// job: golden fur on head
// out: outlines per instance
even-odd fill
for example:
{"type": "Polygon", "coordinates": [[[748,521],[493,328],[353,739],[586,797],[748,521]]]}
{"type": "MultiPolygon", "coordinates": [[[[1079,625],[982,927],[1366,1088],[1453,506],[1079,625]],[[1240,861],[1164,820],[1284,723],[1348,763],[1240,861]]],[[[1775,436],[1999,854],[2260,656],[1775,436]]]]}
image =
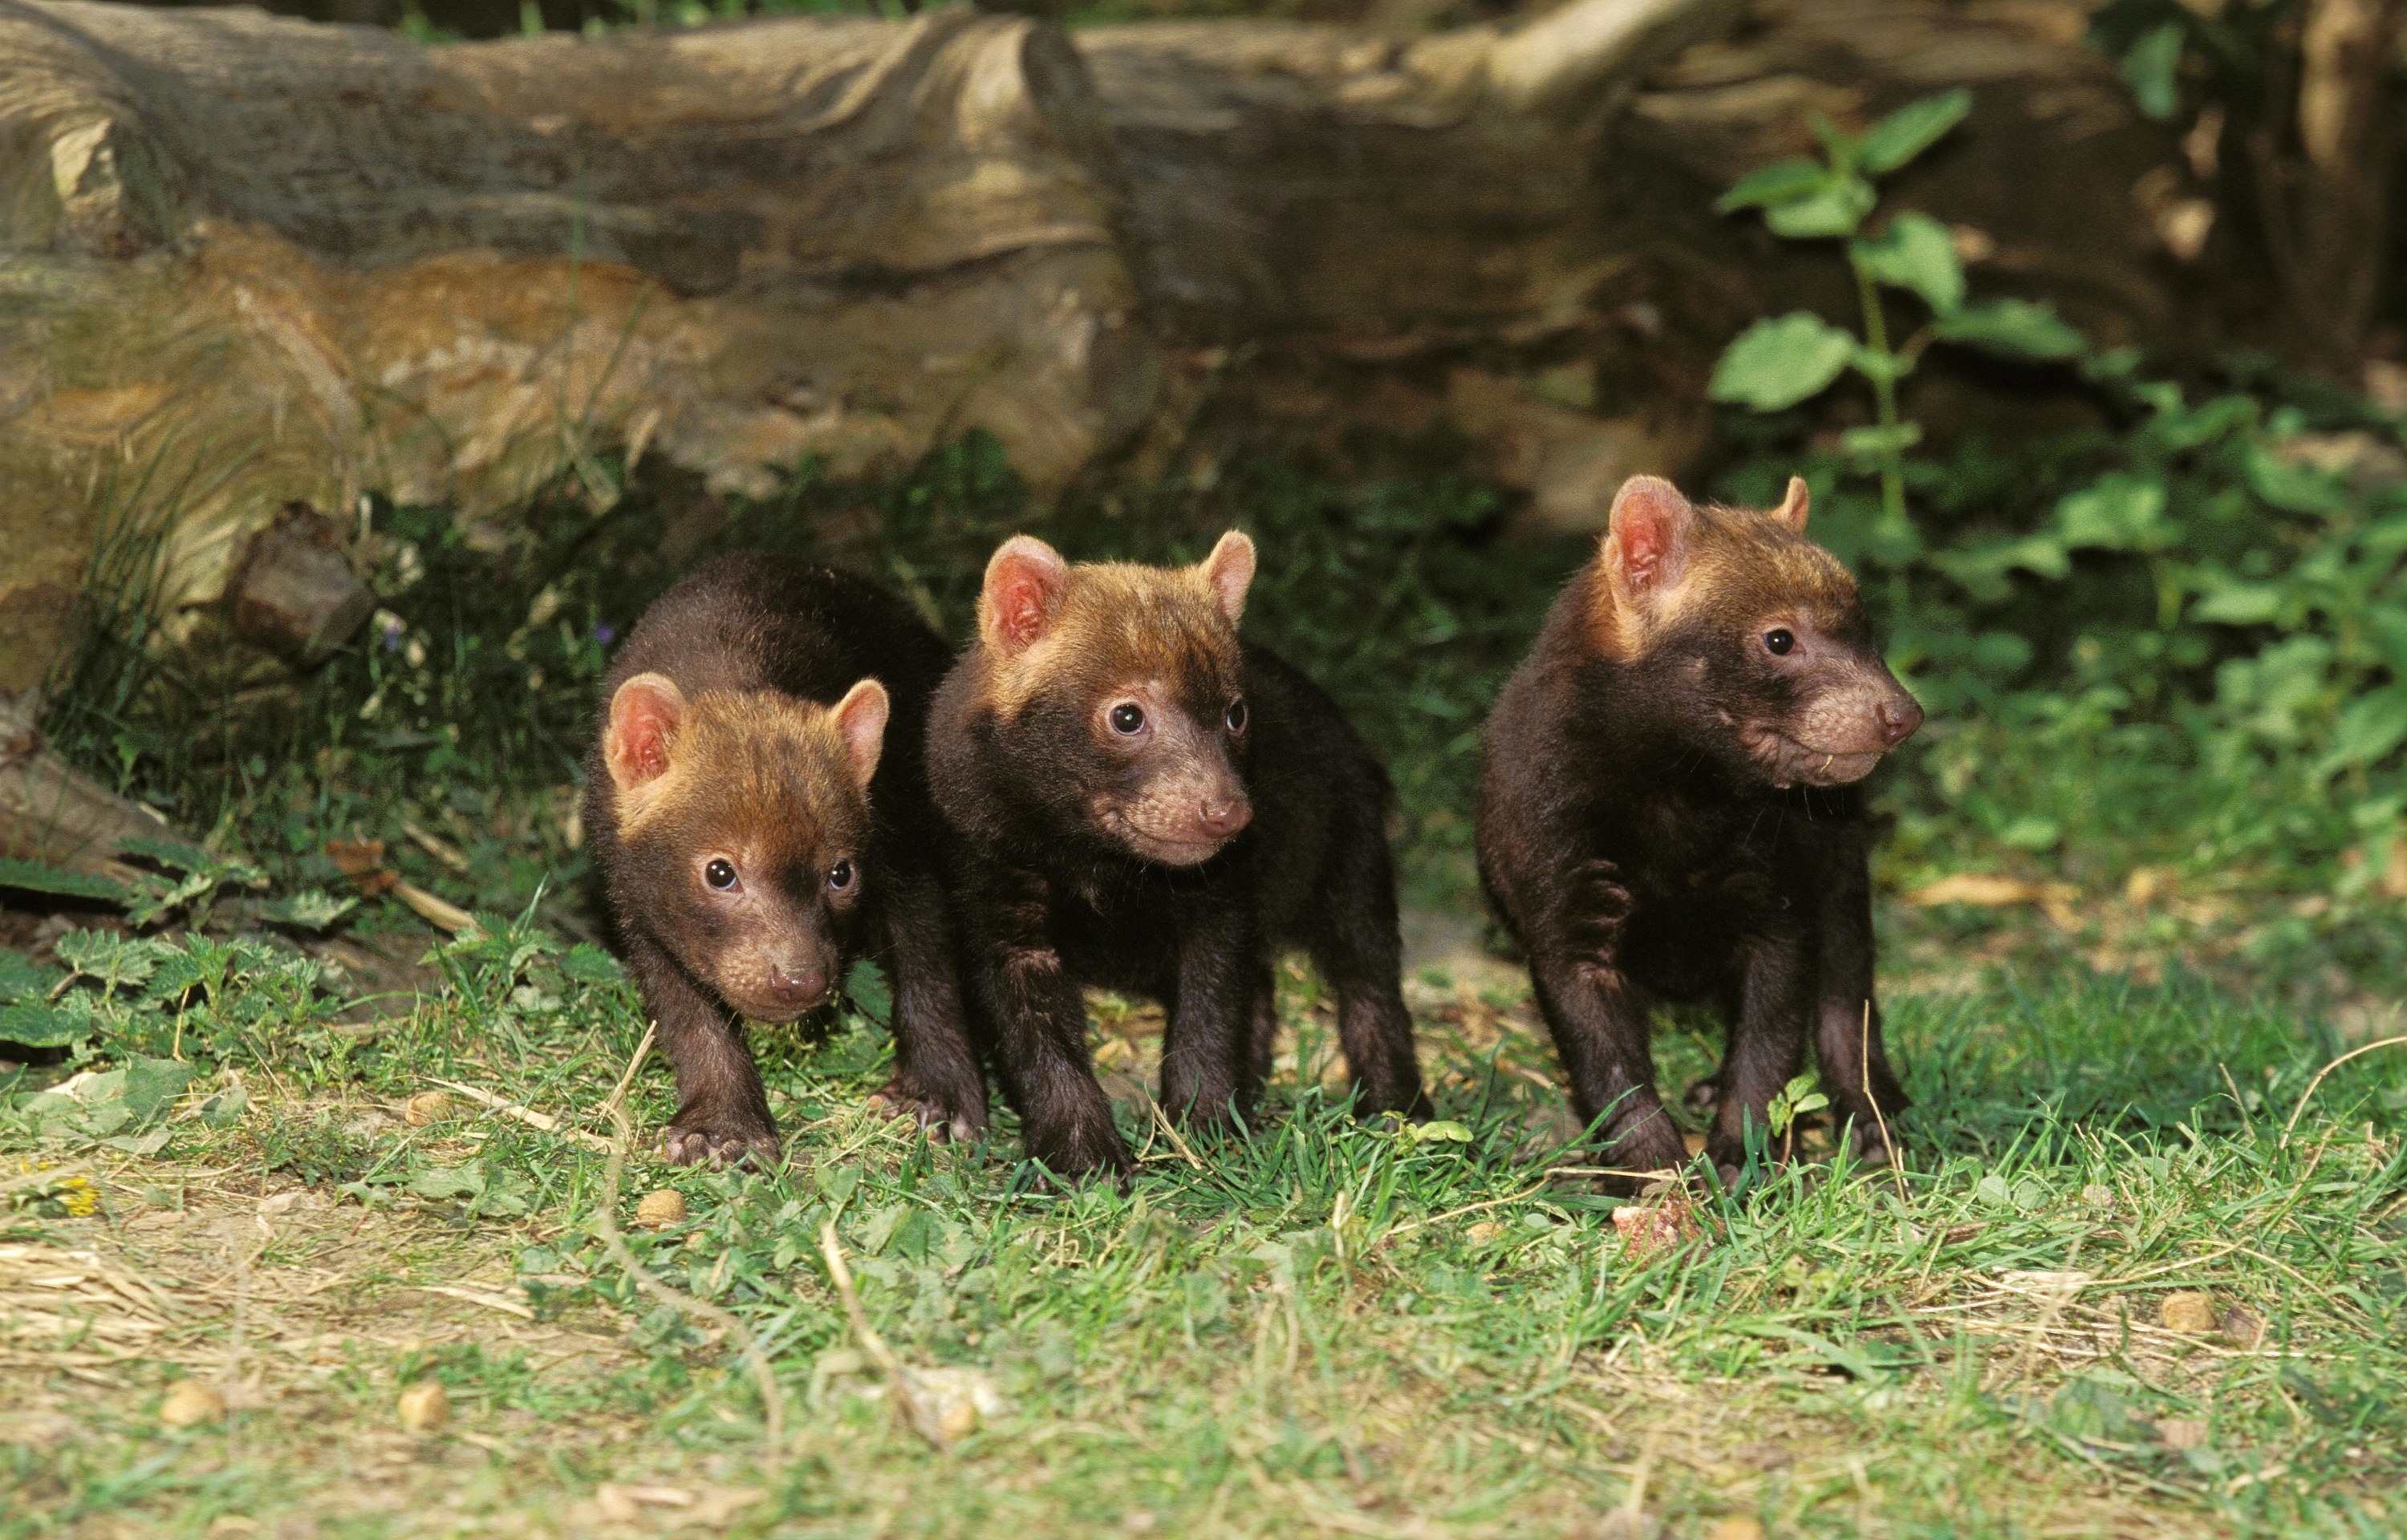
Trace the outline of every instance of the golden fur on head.
{"type": "Polygon", "coordinates": [[[621,838],[631,840],[665,820],[707,821],[721,842],[765,859],[792,845],[809,845],[833,810],[865,815],[866,789],[880,756],[888,703],[882,685],[863,680],[833,708],[774,691],[705,691],[690,699],[660,674],[640,674],[624,682],[614,695],[605,743],[621,838]]]}
{"type": "Polygon", "coordinates": [[[988,649],[993,703],[1004,715],[1014,715],[1045,683],[1094,672],[1132,679],[1178,680],[1201,666],[1231,681],[1240,672],[1237,627],[1255,566],[1255,549],[1246,536],[1231,530],[1203,562],[1188,567],[1156,567],[1118,562],[1068,564],[1045,543],[1022,535],[1006,542],[991,558],[979,603],[980,635],[988,649]]]}
{"type": "Polygon", "coordinates": [[[1859,605],[1855,582],[1836,558],[1804,534],[1809,498],[1803,479],[1792,477],[1781,506],[1766,511],[1691,503],[1669,483],[1652,476],[1631,477],[1617,493],[1595,564],[1588,636],[1600,654],[1625,660],[1644,656],[1658,640],[1698,615],[1774,615],[1786,610],[1838,620],[1859,605]]]}

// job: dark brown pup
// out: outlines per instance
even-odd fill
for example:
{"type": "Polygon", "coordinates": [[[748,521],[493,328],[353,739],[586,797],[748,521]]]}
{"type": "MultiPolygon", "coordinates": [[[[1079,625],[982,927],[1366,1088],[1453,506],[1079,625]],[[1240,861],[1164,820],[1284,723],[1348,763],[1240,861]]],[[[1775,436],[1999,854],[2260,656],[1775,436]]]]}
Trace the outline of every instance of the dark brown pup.
{"type": "Polygon", "coordinates": [[[1769,512],[1692,506],[1670,483],[1641,475],[1619,489],[1599,554],[1559,598],[1537,646],[1504,689],[1489,719],[1476,831],[1483,883],[1528,955],[1538,1000],[1557,1043],[1580,1116],[1599,1130],[1608,1166],[1641,1173],[1682,1166],[1685,1144],[1654,1091],[1647,1016],[1657,1000],[1711,1002],[1729,1024],[1725,1061],[1705,1093],[1716,1105],[1707,1152],[1729,1177],[1743,1158],[1745,1120],[1764,1129],[1768,1105],[1816,1045],[1826,1092],[1863,1156],[1891,1158],[1883,1125],[1907,1104],[1883,1049],[1874,985],[1862,777],[1918,728],[1924,713],[1884,666],[1848,572],[1805,535],[1806,484],[1793,478],[1782,506],[1769,512]]]}
{"type": "Polygon", "coordinates": [[[934,799],[961,840],[957,856],[964,978],[976,1021],[1025,1125],[1028,1152],[1060,1177],[1128,1170],[1131,1160],[1090,1066],[1082,984],[1151,996],[1168,1009],[1161,1100],[1174,1115],[1212,1124],[1252,1105],[1274,1050],[1273,956],[1286,946],[1307,951],[1337,996],[1339,1033],[1364,1114],[1425,1108],[1401,984],[1396,904],[1383,823],[1389,790],[1383,772],[1327,696],[1278,658],[1236,635],[1256,558],[1248,538],[1232,531],[1195,568],[1069,564],[1041,541],[1017,536],[990,558],[979,606],[979,637],[945,681],[930,717],[930,771],[934,799]]]}
{"type": "Polygon", "coordinates": [[[606,676],[583,807],[622,955],[636,978],[677,1079],[680,1106],[662,1139],[664,1157],[676,1163],[776,1160],[778,1138],[742,1022],[789,1023],[828,1000],[850,958],[866,948],[884,963],[893,982],[896,1070],[880,1098],[937,1134],[967,1138],[987,1126],[985,1086],[963,1022],[948,913],[938,875],[936,822],[925,790],[923,735],[928,704],[951,658],[942,641],[897,599],[857,576],[761,554],[718,559],[691,573],[647,610],[606,676]]]}

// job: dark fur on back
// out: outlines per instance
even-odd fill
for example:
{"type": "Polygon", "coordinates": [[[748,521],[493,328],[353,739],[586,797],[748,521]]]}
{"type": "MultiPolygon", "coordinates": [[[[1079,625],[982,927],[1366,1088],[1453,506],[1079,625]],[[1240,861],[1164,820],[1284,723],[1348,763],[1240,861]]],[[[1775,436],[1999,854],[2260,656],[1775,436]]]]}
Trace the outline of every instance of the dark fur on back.
{"type": "Polygon", "coordinates": [[[966,1136],[986,1125],[985,1091],[961,1013],[949,918],[939,881],[937,825],[925,790],[924,735],[927,707],[951,658],[942,641],[901,600],[863,579],[824,567],[754,553],[723,558],[692,572],[648,609],[606,674],[582,809],[620,942],[677,1075],[680,1107],[664,1141],[673,1159],[775,1155],[774,1123],[737,1012],[757,996],[761,1019],[790,1019],[794,1002],[833,988],[850,956],[876,955],[893,979],[897,1069],[883,1097],[937,1129],[966,1136]],[[609,759],[612,703],[623,685],[648,674],[670,680],[686,702],[667,770],[632,794],[617,785],[609,759]],[[891,711],[864,799],[828,709],[872,677],[883,685],[891,711]],[[696,886],[695,864],[720,851],[734,855],[759,902],[736,918],[696,886]],[[733,955],[748,950],[768,957],[788,989],[752,988],[733,955]],[[840,862],[857,871],[838,892],[829,875],[840,862]]]}
{"type": "Polygon", "coordinates": [[[1708,1002],[1730,1023],[1729,1053],[1709,1091],[1719,1102],[1707,1151],[1726,1169],[1743,1159],[1745,1123],[1762,1130],[1770,1097],[1802,1069],[1807,1041],[1816,1045],[1827,1093],[1866,1155],[1888,1153],[1881,1124],[1906,1105],[1883,1047],[1873,989],[1866,817],[1859,779],[1921,718],[1877,657],[1852,583],[1839,564],[1803,536],[1802,484],[1781,513],[1691,508],[1663,483],[1647,483],[1628,513],[1617,500],[1615,532],[1558,600],[1537,646],[1503,692],[1488,721],[1477,828],[1482,882],[1525,951],[1581,1117],[1600,1128],[1609,1166],[1642,1172],[1682,1166],[1687,1152],[1654,1088],[1646,1018],[1657,1000],[1708,1002]]]}
{"type": "Polygon", "coordinates": [[[990,602],[985,638],[963,656],[941,688],[930,720],[930,772],[936,802],[958,835],[964,978],[974,1016],[1024,1122],[1029,1152],[1061,1176],[1128,1169],[1129,1156],[1088,1060],[1081,985],[1099,985],[1156,998],[1169,1010],[1161,1099],[1173,1115],[1211,1123],[1252,1105],[1273,1054],[1272,960],[1284,948],[1306,950],[1338,996],[1341,1037],[1364,1111],[1420,1109],[1421,1090],[1400,987],[1396,908],[1383,822],[1389,796],[1385,774],[1325,694],[1267,650],[1243,643],[1196,569],[1065,568],[1037,639],[1018,652],[998,642],[990,602]],[[1250,805],[1251,818],[1235,834],[1198,832],[1196,803],[1250,805]],[[1119,745],[1110,727],[1115,702],[1142,705],[1152,740],[1119,745]],[[1227,726],[1236,701],[1244,702],[1241,729],[1227,726]]]}

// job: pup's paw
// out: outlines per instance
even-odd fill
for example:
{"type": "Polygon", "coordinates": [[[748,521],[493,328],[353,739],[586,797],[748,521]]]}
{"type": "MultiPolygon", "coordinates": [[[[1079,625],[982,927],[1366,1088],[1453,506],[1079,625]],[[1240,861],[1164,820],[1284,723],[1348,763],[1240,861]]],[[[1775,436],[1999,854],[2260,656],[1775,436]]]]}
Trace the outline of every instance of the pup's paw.
{"type": "Polygon", "coordinates": [[[686,1109],[663,1133],[661,1143],[661,1157],[672,1165],[708,1164],[720,1166],[748,1164],[759,1169],[772,1168],[781,1161],[781,1146],[774,1128],[751,1116],[737,1112],[718,1112],[705,1107],[686,1109]]]}

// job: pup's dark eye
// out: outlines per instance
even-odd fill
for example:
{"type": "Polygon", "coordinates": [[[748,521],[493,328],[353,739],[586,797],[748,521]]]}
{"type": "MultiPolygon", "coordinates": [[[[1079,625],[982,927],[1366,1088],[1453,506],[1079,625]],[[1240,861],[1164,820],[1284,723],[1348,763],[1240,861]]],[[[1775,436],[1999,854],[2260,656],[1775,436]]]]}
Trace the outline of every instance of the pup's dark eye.
{"type": "Polygon", "coordinates": [[[1787,656],[1794,647],[1794,638],[1791,632],[1785,629],[1774,629],[1764,634],[1763,642],[1768,650],[1775,656],[1787,656]]]}
{"type": "Polygon", "coordinates": [[[855,873],[853,865],[849,859],[839,859],[829,871],[827,880],[830,889],[841,892],[852,884],[855,873]]]}
{"type": "Polygon", "coordinates": [[[1225,720],[1228,730],[1233,734],[1243,734],[1250,717],[1246,702],[1241,698],[1232,701],[1226,710],[1225,720]]]}
{"type": "Polygon", "coordinates": [[[708,886],[715,890],[724,892],[733,890],[737,883],[737,873],[733,864],[724,858],[714,858],[705,867],[704,876],[708,886]]]}
{"type": "Polygon", "coordinates": [[[1146,719],[1144,711],[1134,703],[1124,702],[1114,707],[1108,718],[1114,730],[1124,735],[1132,735],[1143,729],[1146,719]]]}

